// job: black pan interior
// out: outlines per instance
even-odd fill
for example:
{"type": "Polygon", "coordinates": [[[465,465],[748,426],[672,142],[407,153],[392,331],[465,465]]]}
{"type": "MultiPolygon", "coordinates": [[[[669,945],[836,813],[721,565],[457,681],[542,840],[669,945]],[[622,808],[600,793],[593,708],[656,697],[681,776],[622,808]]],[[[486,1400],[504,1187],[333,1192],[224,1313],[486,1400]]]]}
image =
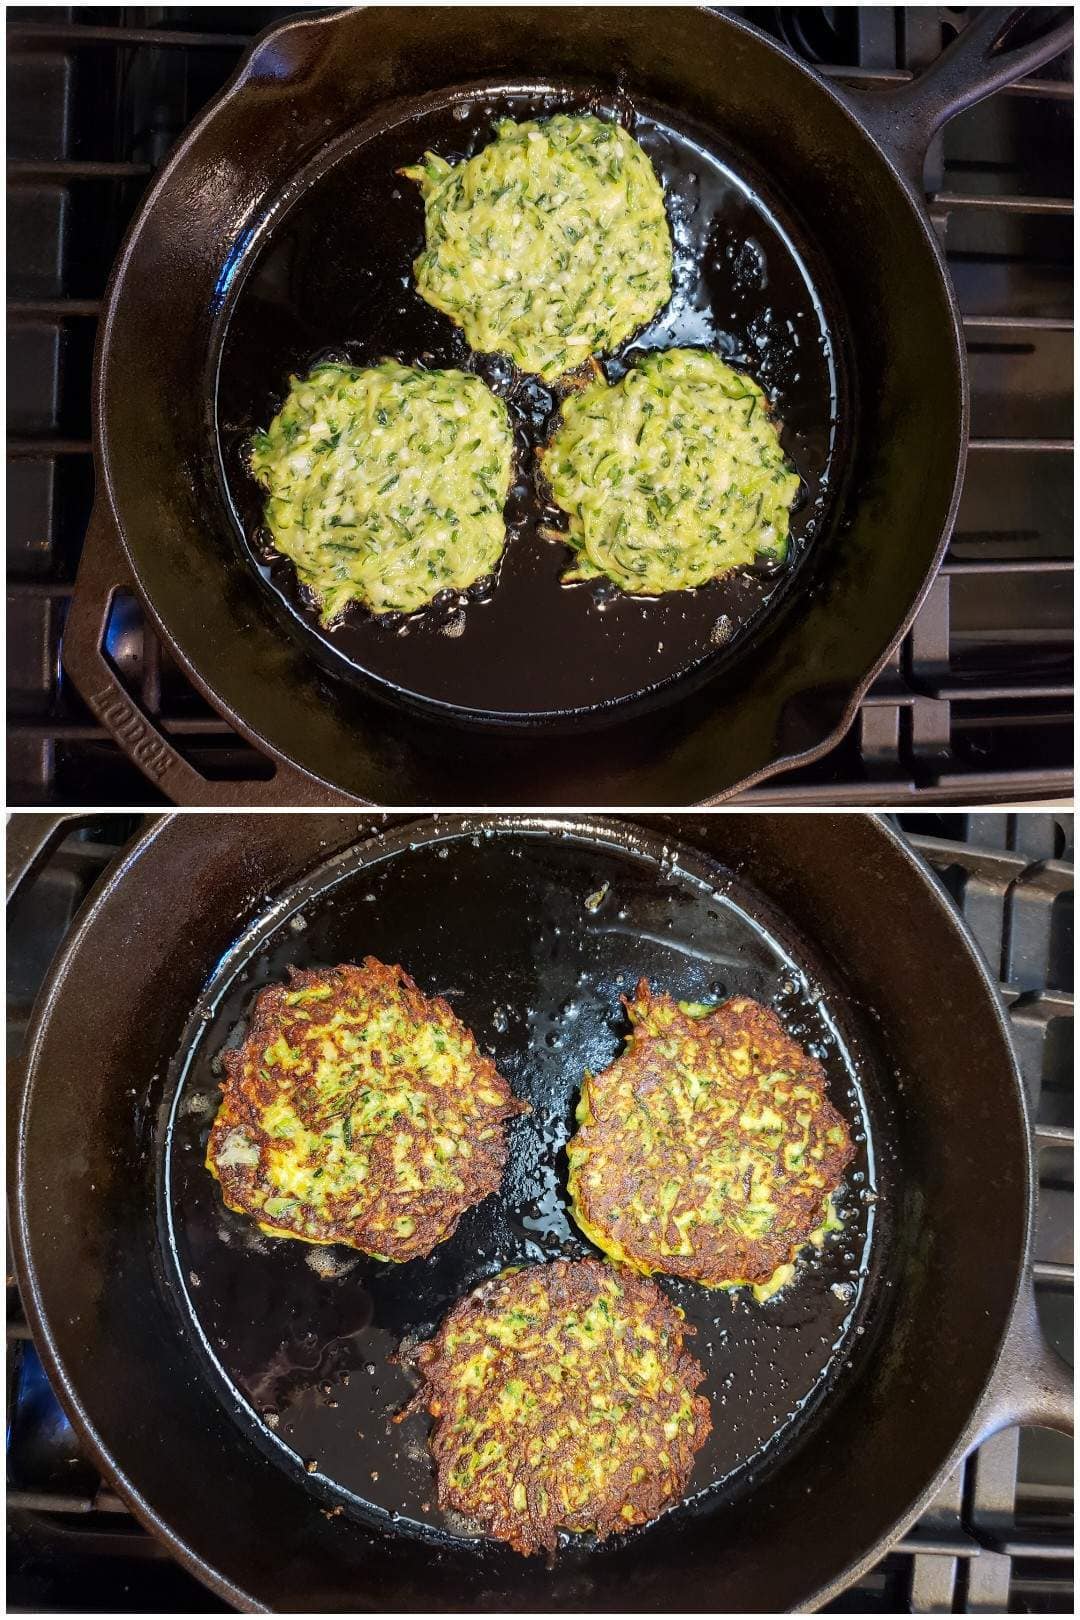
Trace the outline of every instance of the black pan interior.
{"type": "Polygon", "coordinates": [[[758,634],[782,597],[797,586],[814,535],[828,522],[843,451],[845,372],[836,306],[826,271],[796,213],[742,155],[684,116],[657,104],[565,81],[555,85],[472,85],[392,104],[319,157],[244,237],[222,272],[209,380],[221,479],[242,554],[270,594],[281,622],[332,672],[363,677],[384,694],[480,723],[526,723],[559,715],[617,716],[658,697],[676,680],[714,675],[758,634]],[[487,144],[495,118],[543,116],[564,107],[622,120],[648,151],[664,183],[676,249],[675,295],[653,323],[604,364],[613,381],[645,350],[680,345],[707,346],[755,376],[775,403],[786,453],[803,478],[789,562],[781,568],[745,570],[697,591],[637,600],[605,584],[562,586],[568,549],[541,537],[539,529],[564,521],[545,501],[532,452],[550,433],[560,394],[516,373],[507,361],[472,355],[456,326],[418,297],[411,266],[423,243],[423,209],[417,189],[394,172],[429,148],[457,160],[487,144]],[[322,628],[289,563],[274,551],[262,526],[262,494],[246,467],[247,442],[278,410],[292,374],[330,357],[368,365],[389,354],[406,363],[474,369],[507,401],[516,429],[518,474],[507,510],[509,541],[495,578],[419,614],[374,616],[354,605],[330,631],[322,628]]]}
{"type": "MultiPolygon", "coordinates": [[[[640,829],[552,820],[491,831],[467,820],[435,818],[353,847],[272,901],[220,960],[191,1019],[171,1070],[172,1101],[162,1138],[161,1217],[167,1284],[220,1396],[269,1456],[304,1481],[334,1510],[427,1538],[471,1538],[475,1528],[437,1512],[424,1415],[390,1424],[414,1387],[411,1374],[389,1360],[404,1339],[427,1336],[456,1298],[503,1267],[589,1251],[565,1212],[565,1147],[582,1070],[608,1064],[628,1028],[618,1000],[642,976],[682,997],[711,1000],[742,992],[776,1005],[789,1030],[822,1058],[834,1101],[850,1120],[859,1150],[839,1200],[845,1227],[788,1291],[767,1305],[665,1279],[694,1329],[713,1409],[714,1432],[699,1457],[687,1513],[747,1489],[777,1456],[810,1435],[825,1396],[860,1358],[889,1249],[889,1105],[854,1007],[838,995],[814,953],[741,877],[640,829]],[[454,1237],[426,1259],[399,1266],[375,1262],[342,1247],[322,1249],[266,1237],[225,1208],[202,1160],[217,1100],[221,1048],[241,1038],[255,994],[293,966],[328,965],[368,953],[405,965],[426,991],[445,994],[534,1114],[512,1125],[511,1156],[501,1193],[465,1215],[454,1237]]],[[[562,1558],[588,1556],[580,1537],[562,1558]]]]}

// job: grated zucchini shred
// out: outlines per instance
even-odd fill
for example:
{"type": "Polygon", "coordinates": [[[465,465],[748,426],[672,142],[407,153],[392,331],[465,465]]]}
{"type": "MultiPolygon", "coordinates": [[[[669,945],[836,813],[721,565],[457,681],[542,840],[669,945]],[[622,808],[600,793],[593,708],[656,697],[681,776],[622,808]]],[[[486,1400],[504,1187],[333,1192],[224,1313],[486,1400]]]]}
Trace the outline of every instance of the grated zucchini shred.
{"type": "Polygon", "coordinates": [[[560,114],[541,122],[498,121],[495,140],[467,161],[454,165],[433,152],[401,173],[419,184],[425,201],[426,247],[413,266],[420,295],[460,326],[474,351],[506,353],[523,370],[552,382],[598,353],[613,349],[652,318],[671,298],[673,254],[663,190],[646,152],[623,128],[592,116],[560,114]]]}
{"type": "Polygon", "coordinates": [[[801,481],[786,463],[762,388],[715,355],[693,348],[650,352],[613,387],[602,376],[564,402],[559,424],[543,456],[543,471],[554,501],[570,518],[566,541],[578,555],[564,578],[567,582],[607,577],[627,592],[654,595],[697,587],[764,556],[780,562],[787,556],[790,510],[801,481]]]}
{"type": "Polygon", "coordinates": [[[287,399],[267,430],[253,436],[250,460],[252,474],[269,494],[264,517],[275,547],[294,563],[300,582],[315,596],[323,624],[330,624],[354,600],[376,613],[417,611],[445,590],[464,590],[494,570],[506,540],[503,512],[512,477],[513,435],[506,407],[479,378],[459,371],[419,370],[387,360],[366,370],[327,362],[303,377],[291,377],[287,399]]]}

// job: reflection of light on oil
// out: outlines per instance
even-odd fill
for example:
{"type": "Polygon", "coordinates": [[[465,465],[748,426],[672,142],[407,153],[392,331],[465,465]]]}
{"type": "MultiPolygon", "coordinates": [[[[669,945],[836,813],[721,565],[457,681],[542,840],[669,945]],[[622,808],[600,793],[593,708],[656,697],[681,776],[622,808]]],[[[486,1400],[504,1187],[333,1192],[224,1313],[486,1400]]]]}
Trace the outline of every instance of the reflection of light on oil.
{"type": "Polygon", "coordinates": [[[231,284],[237,273],[255,233],[253,226],[242,231],[230,251],[218,276],[211,299],[211,311],[217,313],[225,303],[231,284]]]}
{"type": "Polygon", "coordinates": [[[615,923],[595,930],[602,933],[622,935],[639,940],[645,940],[696,960],[726,966],[743,966],[743,958],[732,954],[710,950],[692,942],[681,940],[676,937],[658,934],[639,927],[620,927],[615,923]]]}

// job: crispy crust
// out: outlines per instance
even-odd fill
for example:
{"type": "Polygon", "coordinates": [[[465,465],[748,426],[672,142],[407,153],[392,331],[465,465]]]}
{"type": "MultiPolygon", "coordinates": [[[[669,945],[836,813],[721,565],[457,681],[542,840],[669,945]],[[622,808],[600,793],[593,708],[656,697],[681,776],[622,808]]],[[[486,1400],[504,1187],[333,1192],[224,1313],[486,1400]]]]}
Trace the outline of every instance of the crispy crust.
{"type": "Polygon", "coordinates": [[[315,1243],[340,1243],[399,1263],[426,1254],[452,1234],[463,1211],[499,1188],[507,1153],[505,1121],[527,1111],[444,999],[426,997],[404,971],[368,957],[360,967],[348,963],[326,970],[289,971],[289,980],[259,993],[243,1046],[224,1053],[223,1099],[208,1142],[206,1166],[220,1182],[227,1207],[252,1216],[269,1233],[315,1243]]]}
{"type": "Polygon", "coordinates": [[[506,1272],[476,1289],[453,1308],[434,1338],[413,1354],[425,1382],[404,1413],[424,1404],[435,1420],[429,1442],[437,1468],[439,1506],[479,1521],[487,1533],[526,1555],[556,1548],[558,1530],[591,1531],[599,1538],[649,1522],[681,1498],[691,1477],[696,1453],[712,1429],[708,1399],[695,1393],[705,1376],[683,1341],[693,1330],[657,1286],[627,1270],[588,1257],[506,1272]]]}
{"type": "Polygon", "coordinates": [[[653,994],[643,979],[632,1000],[623,998],[634,1028],[628,1047],[602,1075],[584,1077],[577,1130],[569,1145],[571,1213],[586,1234],[606,1252],[646,1273],[666,1272],[720,1288],[746,1284],[776,1288],[799,1251],[823,1227],[828,1203],[854,1153],[847,1124],[827,1099],[824,1070],[784,1030],[774,1010],[746,998],[735,998],[703,1016],[691,1016],[667,994],[653,994]]]}

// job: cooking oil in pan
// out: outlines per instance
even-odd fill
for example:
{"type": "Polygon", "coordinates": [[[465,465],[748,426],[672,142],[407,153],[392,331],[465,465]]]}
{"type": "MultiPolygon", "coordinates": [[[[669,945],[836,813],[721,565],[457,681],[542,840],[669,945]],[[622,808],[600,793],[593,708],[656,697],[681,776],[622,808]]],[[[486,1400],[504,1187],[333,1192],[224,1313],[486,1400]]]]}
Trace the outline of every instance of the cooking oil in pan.
{"type": "MultiPolygon", "coordinates": [[[[583,1070],[605,1068],[620,1050],[628,1027],[619,1000],[642,978],[694,1002],[746,994],[776,1006],[785,1025],[825,1066],[833,1100],[850,1121],[858,1152],[839,1199],[844,1229],[800,1265],[796,1281],[769,1303],[660,1278],[686,1315],[713,1409],[713,1432],[699,1456],[690,1494],[703,1505],[734,1492],[782,1454],[784,1437],[802,1429],[828,1388],[841,1386],[868,1324],[882,1255],[878,1198],[887,1209],[888,1168],[875,1157],[874,1137],[883,1109],[861,1029],[804,942],[793,939],[748,883],[698,856],[626,829],[544,820],[436,819],[348,851],[254,920],[214,973],[174,1065],[175,1095],[164,1146],[162,1209],[169,1266],[212,1377],[264,1447],[323,1498],[325,1512],[347,1511],[420,1534],[475,1536],[477,1529],[438,1513],[425,1414],[392,1424],[416,1384],[397,1352],[431,1334],[456,1299],[501,1268],[591,1252],[567,1213],[565,1150],[583,1070]],[[465,1214],[454,1236],[425,1259],[395,1267],[341,1247],[322,1249],[265,1235],[226,1208],[202,1161],[218,1095],[221,1050],[241,1038],[258,989],[284,977],[287,967],[331,966],[367,954],[405,966],[427,992],[444,994],[534,1113],[512,1124],[510,1156],[501,1192],[465,1214]]],[[[582,1556],[580,1537],[563,1556],[582,1556]]]]}
{"type": "Polygon", "coordinates": [[[721,667],[793,588],[807,588],[813,538],[828,521],[842,453],[843,369],[828,273],[786,206],[734,153],[719,150],[709,133],[656,105],[576,87],[449,92],[388,113],[319,160],[257,231],[218,319],[211,383],[220,477],[245,557],[260,571],[286,621],[332,669],[371,677],[386,694],[451,708],[459,718],[493,722],[586,714],[617,717],[624,702],[654,700],[674,683],[721,667]],[[649,599],[627,595],[606,582],[566,587],[561,581],[570,553],[540,533],[566,520],[546,504],[534,452],[549,436],[561,396],[497,357],[472,355],[457,327],[419,298],[411,266],[423,245],[423,209],[417,189],[394,172],[430,148],[451,159],[467,158],[490,140],[495,119],[540,117],[561,109],[589,111],[624,122],[650,155],[664,185],[675,248],[674,296],[654,321],[603,363],[612,381],[648,349],[702,345],[750,372],[774,401],[785,451],[803,480],[786,565],[740,571],[700,589],[649,599]],[[507,509],[508,543],[494,578],[412,616],[374,616],[355,605],[328,631],[304,599],[291,564],[269,547],[261,527],[263,496],[247,469],[246,446],[281,405],[291,376],[328,357],[366,366],[389,354],[407,364],[476,370],[506,400],[517,432],[517,476],[507,509]]]}

